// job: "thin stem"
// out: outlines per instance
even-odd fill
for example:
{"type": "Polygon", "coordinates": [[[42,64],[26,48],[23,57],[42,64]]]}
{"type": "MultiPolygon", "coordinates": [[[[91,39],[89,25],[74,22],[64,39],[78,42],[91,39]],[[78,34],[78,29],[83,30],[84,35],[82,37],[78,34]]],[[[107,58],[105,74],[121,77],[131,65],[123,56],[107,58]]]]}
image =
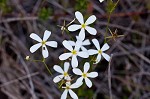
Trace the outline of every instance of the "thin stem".
{"type": "Polygon", "coordinates": [[[45,61],[46,60],[42,61],[50,75],[54,75],[52,73],[45,62],[45,61]]]}
{"type": "Polygon", "coordinates": [[[108,33],[110,20],[111,16],[111,13],[109,11],[108,17],[106,30],[104,38],[105,38],[104,42],[107,43],[106,38],[108,33]]]}

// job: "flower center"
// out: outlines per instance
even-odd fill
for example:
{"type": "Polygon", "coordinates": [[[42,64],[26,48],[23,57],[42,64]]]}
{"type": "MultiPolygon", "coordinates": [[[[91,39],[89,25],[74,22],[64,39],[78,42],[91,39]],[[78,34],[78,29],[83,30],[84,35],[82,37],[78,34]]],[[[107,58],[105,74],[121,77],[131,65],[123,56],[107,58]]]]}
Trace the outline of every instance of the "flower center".
{"type": "Polygon", "coordinates": [[[102,54],[102,50],[98,50],[98,54],[102,54]]]}
{"type": "Polygon", "coordinates": [[[68,76],[68,73],[66,72],[64,72],[64,76],[68,76]]]}
{"type": "Polygon", "coordinates": [[[84,79],[85,78],[87,77],[87,73],[83,73],[82,75],[84,79]]]}
{"type": "Polygon", "coordinates": [[[44,45],[46,44],[46,41],[43,41],[41,42],[43,46],[44,45]]]}
{"type": "Polygon", "coordinates": [[[69,90],[70,88],[70,86],[66,86],[66,89],[69,90]]]}
{"type": "Polygon", "coordinates": [[[76,49],[75,51],[74,49],[72,52],[73,55],[76,55],[77,53],[76,49]]]}
{"type": "Polygon", "coordinates": [[[82,24],[81,27],[84,28],[87,26],[84,24],[82,24]]]}

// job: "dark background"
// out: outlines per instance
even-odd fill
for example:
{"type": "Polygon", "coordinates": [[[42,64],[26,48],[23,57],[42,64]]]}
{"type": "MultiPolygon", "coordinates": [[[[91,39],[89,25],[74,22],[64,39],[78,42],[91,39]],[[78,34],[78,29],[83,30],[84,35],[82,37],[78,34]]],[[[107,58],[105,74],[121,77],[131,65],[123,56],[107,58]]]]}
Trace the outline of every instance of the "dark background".
{"type": "MultiPolygon", "coordinates": [[[[92,26],[96,28],[98,32],[96,36],[87,35],[87,38],[91,39],[93,38],[97,38],[101,44],[104,43],[104,35],[106,30],[108,15],[106,10],[107,4],[107,0],[101,3],[97,0],[0,0],[0,99],[59,99],[62,91],[58,89],[57,85],[53,83],[52,78],[56,75],[52,68],[56,64],[60,64],[59,55],[64,51],[64,47],[62,45],[62,41],[65,39],[71,39],[65,31],[62,35],[61,29],[56,25],[63,25],[64,19],[68,24],[74,17],[74,12],[78,10],[83,13],[86,20],[92,14],[96,15],[97,19],[95,23],[92,26]],[[28,54],[32,58],[37,59],[41,59],[41,49],[32,54],[29,52],[29,48],[37,42],[32,40],[29,36],[32,32],[36,33],[42,37],[44,32],[46,29],[52,31],[52,36],[51,34],[50,40],[57,40],[59,47],[55,49],[48,47],[50,55],[46,60],[48,66],[53,72],[54,76],[50,76],[42,63],[26,61],[25,58],[28,54]]],[[[115,41],[110,38],[108,43],[112,47],[107,51],[108,55],[113,54],[110,67],[111,67],[111,88],[113,99],[150,99],[150,0],[120,0],[114,12],[112,13],[109,28],[113,31],[118,28],[118,34],[124,35],[124,37],[119,38],[115,41]]],[[[108,64],[106,60],[102,60],[98,65],[94,67],[95,71],[99,72],[99,76],[92,80],[94,86],[90,89],[83,85],[80,89],[75,90],[79,97],[79,99],[110,99],[110,90],[108,84],[108,64]]],[[[74,37],[78,33],[71,33],[70,35],[74,37]]],[[[110,33],[107,34],[109,37],[110,33]]]]}

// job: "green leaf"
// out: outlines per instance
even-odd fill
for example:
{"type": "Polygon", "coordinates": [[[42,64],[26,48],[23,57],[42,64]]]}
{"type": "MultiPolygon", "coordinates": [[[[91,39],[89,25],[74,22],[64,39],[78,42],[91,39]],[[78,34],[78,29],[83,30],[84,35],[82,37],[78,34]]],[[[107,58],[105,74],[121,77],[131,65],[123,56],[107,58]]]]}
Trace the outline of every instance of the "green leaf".
{"type": "Polygon", "coordinates": [[[48,8],[44,8],[46,7],[42,8],[38,14],[38,17],[43,20],[48,20],[49,16],[52,15],[52,9],[48,8]]]}

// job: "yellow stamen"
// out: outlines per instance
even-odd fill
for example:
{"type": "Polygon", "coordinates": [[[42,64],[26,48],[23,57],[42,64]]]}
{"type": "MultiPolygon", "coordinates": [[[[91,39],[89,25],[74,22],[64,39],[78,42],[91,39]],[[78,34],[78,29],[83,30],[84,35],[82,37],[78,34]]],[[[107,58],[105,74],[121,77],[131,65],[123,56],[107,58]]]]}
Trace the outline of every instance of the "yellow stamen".
{"type": "Polygon", "coordinates": [[[83,73],[82,75],[85,79],[87,77],[87,73],[83,73]]]}
{"type": "Polygon", "coordinates": [[[82,24],[81,27],[84,28],[86,27],[86,24],[82,24]]]}
{"type": "Polygon", "coordinates": [[[64,72],[64,76],[68,76],[68,73],[66,72],[64,72]]]}
{"type": "Polygon", "coordinates": [[[66,86],[66,89],[69,90],[70,88],[70,86],[66,86]]]}
{"type": "Polygon", "coordinates": [[[76,55],[77,53],[76,49],[75,51],[74,49],[72,52],[73,55],[76,55]]]}
{"type": "Polygon", "coordinates": [[[98,54],[102,54],[102,50],[98,50],[98,54]]]}
{"type": "Polygon", "coordinates": [[[44,45],[46,44],[46,41],[43,41],[41,42],[43,46],[44,45]]]}

